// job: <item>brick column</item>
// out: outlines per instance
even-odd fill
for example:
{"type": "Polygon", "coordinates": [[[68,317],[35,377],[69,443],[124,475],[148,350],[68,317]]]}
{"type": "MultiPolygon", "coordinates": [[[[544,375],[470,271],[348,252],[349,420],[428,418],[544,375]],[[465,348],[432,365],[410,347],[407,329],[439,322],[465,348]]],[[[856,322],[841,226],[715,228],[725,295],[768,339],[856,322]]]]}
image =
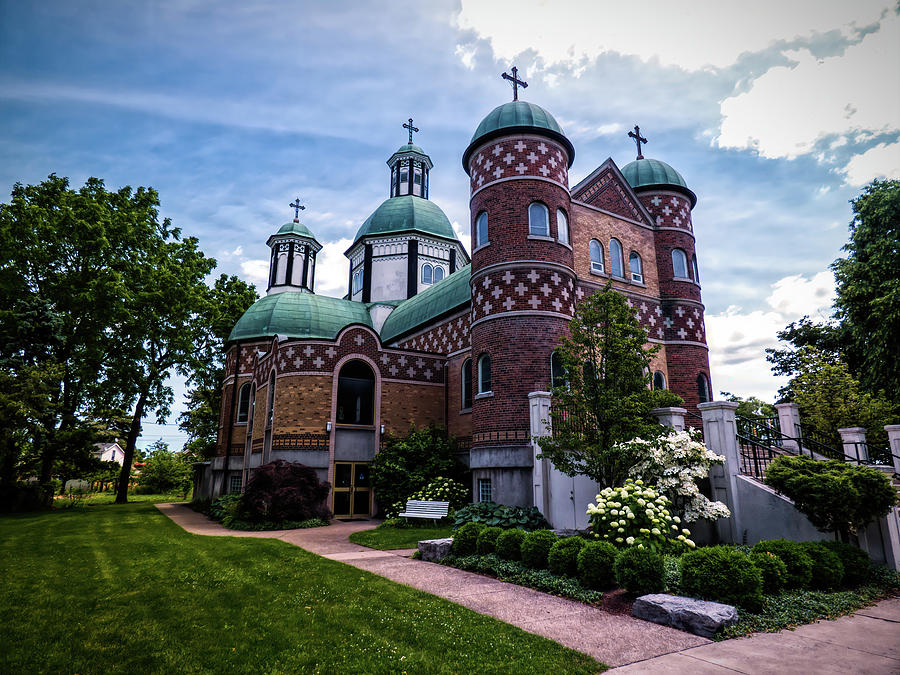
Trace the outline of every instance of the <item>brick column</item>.
{"type": "Polygon", "coordinates": [[[845,460],[852,463],[858,463],[868,461],[869,458],[866,443],[866,429],[861,427],[851,427],[838,429],[842,442],[845,460]]]}
{"type": "Polygon", "coordinates": [[[887,425],[884,428],[888,435],[889,447],[892,455],[894,471],[895,473],[900,474],[900,425],[887,425]]]}
{"type": "Polygon", "coordinates": [[[552,431],[550,424],[550,412],[551,392],[538,391],[528,394],[530,418],[530,431],[534,459],[533,470],[533,496],[534,504],[541,513],[546,513],[549,500],[549,476],[550,464],[549,460],[538,459],[537,455],[542,451],[535,438],[551,435],[552,431]]]}
{"type": "Polygon", "coordinates": [[[683,408],[677,407],[665,407],[651,410],[650,413],[656,417],[660,425],[673,428],[677,431],[683,431],[685,427],[684,417],[687,411],[683,408]]]}
{"type": "Polygon", "coordinates": [[[737,489],[737,478],[740,473],[740,453],[737,438],[735,414],[738,404],[724,401],[701,403],[698,407],[702,415],[705,443],[710,450],[725,457],[724,466],[714,465],[710,471],[710,480],[713,492],[713,499],[726,503],[732,514],[731,518],[718,520],[717,525],[720,542],[741,543],[740,507],[737,489]]]}

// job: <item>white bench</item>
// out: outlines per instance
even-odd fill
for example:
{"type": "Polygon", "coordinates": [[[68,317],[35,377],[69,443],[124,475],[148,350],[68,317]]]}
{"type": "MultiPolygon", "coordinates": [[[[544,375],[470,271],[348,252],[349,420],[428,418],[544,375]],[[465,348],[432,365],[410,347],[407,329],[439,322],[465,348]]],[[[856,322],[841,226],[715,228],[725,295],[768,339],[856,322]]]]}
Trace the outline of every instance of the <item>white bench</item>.
{"type": "Polygon", "coordinates": [[[400,517],[411,518],[421,518],[437,520],[448,516],[449,502],[440,501],[408,500],[406,504],[406,511],[397,515],[400,517]]]}

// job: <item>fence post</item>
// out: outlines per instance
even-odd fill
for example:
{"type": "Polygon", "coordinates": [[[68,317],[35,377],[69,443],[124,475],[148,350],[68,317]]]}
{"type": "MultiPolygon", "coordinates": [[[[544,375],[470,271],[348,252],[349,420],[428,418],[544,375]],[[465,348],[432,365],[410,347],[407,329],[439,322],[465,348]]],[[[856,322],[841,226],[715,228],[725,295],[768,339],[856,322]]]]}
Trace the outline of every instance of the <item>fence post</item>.
{"type": "Polygon", "coordinates": [[[888,435],[889,445],[892,456],[894,471],[895,473],[900,474],[900,424],[896,425],[887,425],[884,428],[888,435]]]}
{"type": "Polygon", "coordinates": [[[684,417],[687,412],[686,409],[677,407],[665,407],[661,408],[655,408],[649,412],[656,417],[660,425],[673,428],[677,431],[683,431],[685,427],[684,417]]]}
{"type": "Polygon", "coordinates": [[[547,509],[549,501],[549,474],[550,464],[549,460],[538,459],[537,456],[541,451],[536,438],[551,435],[550,418],[551,392],[541,391],[528,393],[530,418],[530,430],[533,458],[533,502],[540,512],[549,515],[547,509]]]}
{"type": "Polygon", "coordinates": [[[740,472],[740,450],[738,445],[735,412],[739,403],[723,401],[698,404],[703,421],[704,437],[707,447],[717,454],[726,456],[724,466],[714,465],[710,472],[710,480],[713,491],[713,498],[726,504],[733,515],[728,519],[721,519],[716,523],[720,541],[738,543],[742,541],[740,522],[741,515],[737,485],[738,476],[740,472]]]}
{"type": "MultiPolygon", "coordinates": [[[[799,408],[798,404],[791,402],[775,404],[779,421],[780,432],[791,439],[796,439],[800,437],[800,423],[799,408]]],[[[787,449],[802,452],[798,441],[785,439],[782,442],[787,449]]]]}
{"type": "Polygon", "coordinates": [[[861,427],[839,428],[838,429],[842,442],[845,461],[852,463],[868,462],[869,458],[866,443],[866,429],[861,427]]]}

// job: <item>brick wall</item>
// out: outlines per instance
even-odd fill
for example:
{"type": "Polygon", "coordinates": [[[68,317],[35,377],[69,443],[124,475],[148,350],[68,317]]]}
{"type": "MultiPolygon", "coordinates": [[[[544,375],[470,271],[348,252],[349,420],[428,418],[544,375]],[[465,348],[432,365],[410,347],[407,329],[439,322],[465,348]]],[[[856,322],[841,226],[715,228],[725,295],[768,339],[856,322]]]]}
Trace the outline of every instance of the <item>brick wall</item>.
{"type": "MultiPolygon", "coordinates": [[[[472,433],[472,415],[470,407],[466,412],[462,412],[462,370],[465,359],[472,357],[469,350],[449,359],[447,372],[448,388],[447,427],[450,434],[462,437],[469,437],[472,433]]],[[[475,372],[473,362],[473,384],[475,372]]],[[[472,395],[474,397],[474,385],[472,395]]]]}
{"type": "Polygon", "coordinates": [[[432,423],[442,424],[444,417],[444,387],[421,385],[409,383],[385,381],[382,385],[381,408],[381,423],[385,425],[386,430],[399,434],[404,434],[411,424],[422,426],[432,423]]]}
{"type": "Polygon", "coordinates": [[[275,417],[274,423],[277,433],[323,433],[331,415],[332,376],[302,375],[280,377],[276,379],[275,417]]]}

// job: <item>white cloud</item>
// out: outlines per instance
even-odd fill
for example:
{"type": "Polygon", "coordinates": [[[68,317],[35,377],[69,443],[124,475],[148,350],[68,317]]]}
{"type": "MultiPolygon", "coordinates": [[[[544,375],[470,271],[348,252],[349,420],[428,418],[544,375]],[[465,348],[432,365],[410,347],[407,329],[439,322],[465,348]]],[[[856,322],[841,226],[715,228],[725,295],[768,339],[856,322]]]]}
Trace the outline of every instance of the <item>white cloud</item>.
{"type": "Polygon", "coordinates": [[[468,48],[461,45],[457,45],[455,51],[455,55],[458,56],[463,66],[470,70],[474,70],[475,65],[474,62],[476,51],[474,48],[468,48]]]}
{"type": "Polygon", "coordinates": [[[468,227],[464,229],[459,223],[458,221],[452,221],[452,227],[454,232],[467,252],[471,253],[471,234],[468,227]]]}
{"type": "Polygon", "coordinates": [[[853,157],[846,166],[846,181],[852,186],[861,186],[868,183],[876,178],[900,179],[900,143],[887,144],[881,143],[871,148],[864,153],[853,157]]]}
{"type": "Polygon", "coordinates": [[[767,304],[774,310],[789,321],[807,315],[824,318],[829,315],[835,296],[835,285],[833,273],[829,271],[823,271],[808,280],[802,275],[794,275],[782,278],[772,285],[772,292],[766,299],[767,304]]]}
{"type": "Polygon", "coordinates": [[[231,253],[230,255],[235,256],[241,256],[243,253],[243,247],[239,244],[231,253]]]}
{"type": "Polygon", "coordinates": [[[322,249],[317,256],[317,262],[315,276],[315,290],[316,294],[338,297],[342,297],[346,294],[349,276],[349,261],[343,254],[354,242],[349,238],[342,239],[324,244],[322,249]]]}
{"type": "Polygon", "coordinates": [[[246,260],[241,262],[241,270],[246,279],[252,283],[265,285],[268,279],[269,261],[267,260],[251,259],[253,260],[246,260]]]}

